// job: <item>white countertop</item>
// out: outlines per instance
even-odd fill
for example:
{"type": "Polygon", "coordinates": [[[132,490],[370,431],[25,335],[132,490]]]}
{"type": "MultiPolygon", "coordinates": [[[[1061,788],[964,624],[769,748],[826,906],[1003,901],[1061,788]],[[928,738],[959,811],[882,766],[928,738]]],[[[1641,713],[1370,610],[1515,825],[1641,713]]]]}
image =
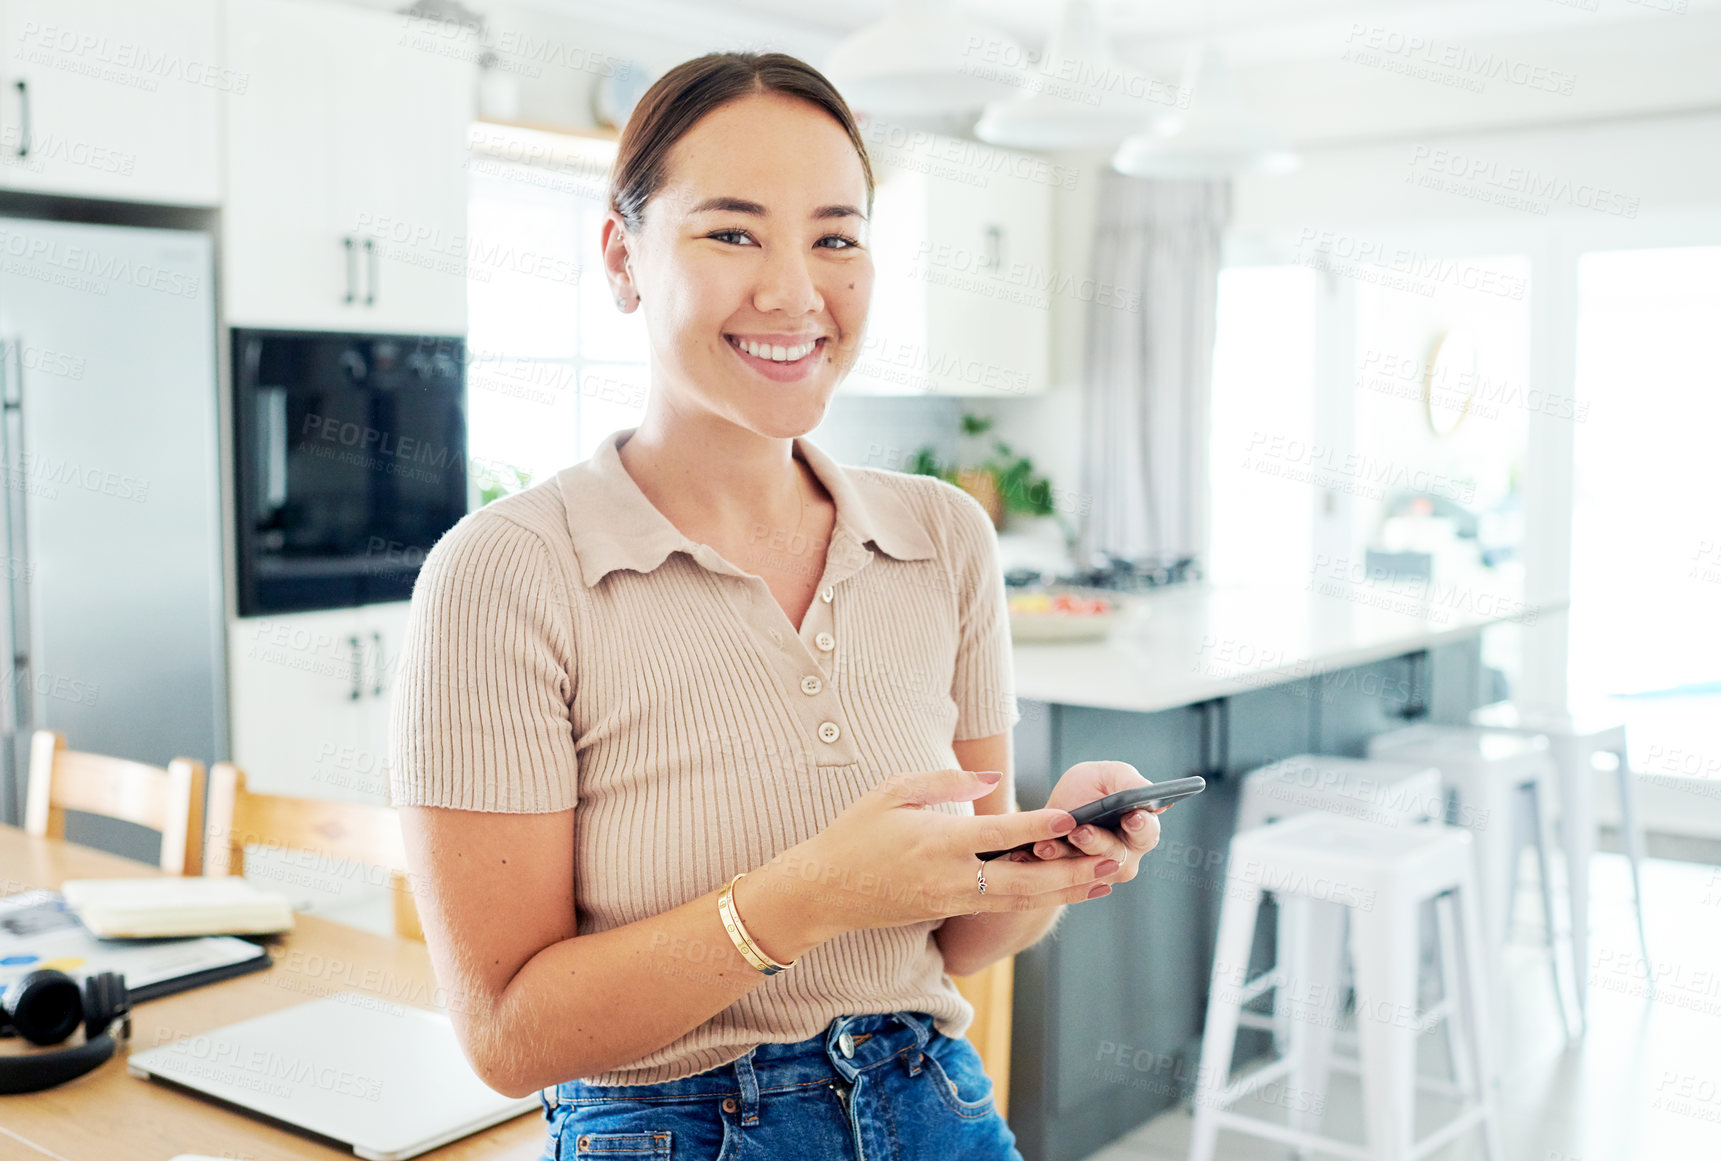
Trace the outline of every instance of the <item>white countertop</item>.
{"type": "Polygon", "coordinates": [[[1448,582],[1418,589],[1318,579],[1310,586],[1217,586],[1201,583],[1170,587],[1144,594],[1122,594],[1125,606],[1106,641],[1056,644],[1021,643],[1014,646],[1016,695],[1023,699],[1143,712],[1156,712],[1372,662],[1473,635],[1489,625],[1511,620],[1530,625],[1542,614],[1564,606],[1564,600],[1528,606],[1511,586],[1488,577],[1474,582],[1448,582]]]}

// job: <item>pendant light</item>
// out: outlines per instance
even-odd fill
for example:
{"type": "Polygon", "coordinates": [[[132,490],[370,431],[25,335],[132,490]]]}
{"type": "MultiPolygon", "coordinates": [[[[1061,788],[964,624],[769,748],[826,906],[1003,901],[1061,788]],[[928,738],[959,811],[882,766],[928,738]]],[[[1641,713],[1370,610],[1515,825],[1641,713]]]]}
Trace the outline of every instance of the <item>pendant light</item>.
{"type": "Polygon", "coordinates": [[[1278,131],[1243,102],[1234,86],[1226,59],[1209,41],[1193,50],[1183,83],[1192,96],[1186,114],[1162,116],[1152,128],[1127,138],[1113,154],[1112,167],[1130,176],[1164,178],[1219,178],[1244,173],[1283,173],[1295,169],[1301,162],[1278,131]]]}
{"type": "Polygon", "coordinates": [[[1153,82],[1137,70],[1125,68],[1112,54],[1090,0],[1066,0],[1057,28],[1049,41],[1041,69],[1029,75],[1030,94],[988,104],[973,131],[981,140],[1005,147],[1033,149],[1112,147],[1149,122],[1151,111],[1165,105],[1152,103],[1153,82]]]}
{"type": "Polygon", "coordinates": [[[852,107],[880,117],[932,117],[973,112],[993,100],[1019,93],[1025,81],[1025,50],[1014,39],[958,13],[953,0],[893,0],[884,20],[858,31],[840,43],[827,60],[824,71],[852,107]]]}

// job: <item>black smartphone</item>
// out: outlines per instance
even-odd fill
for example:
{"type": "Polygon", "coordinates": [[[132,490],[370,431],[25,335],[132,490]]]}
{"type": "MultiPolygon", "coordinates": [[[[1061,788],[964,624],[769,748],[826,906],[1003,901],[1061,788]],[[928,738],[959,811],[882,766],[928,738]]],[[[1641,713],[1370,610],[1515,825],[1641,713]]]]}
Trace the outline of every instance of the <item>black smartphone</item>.
{"type": "MultiPolygon", "coordinates": [[[[1124,815],[1138,808],[1165,805],[1201,792],[1207,784],[1200,775],[1158,783],[1153,783],[1116,792],[1078,807],[1070,812],[1077,825],[1092,825],[1118,830],[1124,815]]],[[[1030,842],[1011,848],[978,853],[978,858],[985,861],[1019,850],[1031,850],[1036,843],[1030,842]]]]}

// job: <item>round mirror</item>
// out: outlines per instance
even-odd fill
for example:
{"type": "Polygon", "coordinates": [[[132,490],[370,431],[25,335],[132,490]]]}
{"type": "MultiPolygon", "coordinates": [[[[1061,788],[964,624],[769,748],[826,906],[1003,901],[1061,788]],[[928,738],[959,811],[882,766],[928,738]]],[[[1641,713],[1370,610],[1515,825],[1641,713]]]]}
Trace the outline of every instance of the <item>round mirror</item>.
{"type": "Polygon", "coordinates": [[[1438,437],[1452,434],[1469,414],[1478,388],[1479,345],[1472,331],[1464,327],[1454,327],[1444,332],[1436,341],[1426,364],[1422,395],[1426,419],[1431,432],[1438,437]]]}

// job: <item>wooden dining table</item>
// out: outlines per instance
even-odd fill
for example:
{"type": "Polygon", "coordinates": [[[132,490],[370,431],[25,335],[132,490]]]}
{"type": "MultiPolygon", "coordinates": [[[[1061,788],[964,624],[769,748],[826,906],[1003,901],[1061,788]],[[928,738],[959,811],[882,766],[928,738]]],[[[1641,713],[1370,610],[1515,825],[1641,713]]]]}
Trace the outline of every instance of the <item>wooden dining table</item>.
{"type": "MultiPolygon", "coordinates": [[[[320,1161],[353,1156],[348,1149],[128,1072],[124,1056],[330,994],[357,992],[391,1004],[435,1009],[441,999],[426,945],[300,914],[291,931],[264,939],[275,962],[266,969],[142,1002],[133,1007],[130,1043],[93,1072],[40,1093],[0,1096],[0,1160],[115,1161],[164,1161],[186,1152],[247,1161],[320,1161]]],[[[61,840],[28,836],[19,828],[0,824],[0,897],[35,888],[58,889],[66,878],[157,876],[160,868],[61,840]]],[[[421,1156],[436,1161],[533,1161],[543,1153],[548,1126],[539,1107],[421,1156]]],[[[51,1051],[11,1038],[0,1042],[0,1052],[51,1051]]]]}

